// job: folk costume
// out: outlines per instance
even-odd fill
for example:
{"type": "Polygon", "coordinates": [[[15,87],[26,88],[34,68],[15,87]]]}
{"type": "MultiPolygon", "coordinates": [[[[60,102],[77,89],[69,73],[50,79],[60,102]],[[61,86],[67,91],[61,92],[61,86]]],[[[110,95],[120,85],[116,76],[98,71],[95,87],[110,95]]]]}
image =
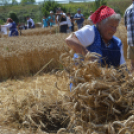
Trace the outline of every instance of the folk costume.
{"type": "MultiPolygon", "coordinates": [[[[104,42],[98,29],[95,25],[92,26],[88,25],[87,25],[85,26],[79,30],[71,34],[68,38],[70,38],[75,35],[80,42],[87,50],[91,52],[95,52],[101,55],[99,62],[101,66],[105,66],[107,65],[108,67],[112,66],[116,67],[115,68],[120,66],[122,64],[126,64],[123,52],[123,47],[122,43],[120,39],[114,36],[112,38],[107,44],[104,42]]],[[[101,6],[97,11],[93,13],[90,17],[93,23],[96,24],[105,19],[109,17],[114,14],[115,14],[114,10],[106,6],[101,6]]],[[[78,55],[76,54],[75,53],[74,58],[78,58],[78,55]]],[[[70,90],[71,90],[72,84],[71,82],[70,86],[70,90]]]]}
{"type": "MultiPolygon", "coordinates": [[[[114,36],[113,37],[109,42],[108,44],[105,44],[102,38],[100,33],[95,25],[91,26],[90,25],[86,25],[81,29],[75,32],[74,33],[83,46],[85,46],[90,52],[94,52],[99,53],[102,57],[101,63],[102,65],[106,64],[105,65],[117,67],[125,63],[125,60],[123,52],[123,47],[122,43],[120,39],[114,36]]],[[[91,17],[90,17],[94,24],[95,24],[109,17],[115,13],[113,9],[106,6],[102,6],[91,15],[91,17]]]]}
{"type": "Polygon", "coordinates": [[[8,17],[7,22],[10,20],[12,21],[5,25],[2,25],[2,27],[5,27],[9,29],[9,37],[16,36],[20,35],[19,34],[17,29],[15,21],[14,23],[10,17],[9,19],[8,17]]]}

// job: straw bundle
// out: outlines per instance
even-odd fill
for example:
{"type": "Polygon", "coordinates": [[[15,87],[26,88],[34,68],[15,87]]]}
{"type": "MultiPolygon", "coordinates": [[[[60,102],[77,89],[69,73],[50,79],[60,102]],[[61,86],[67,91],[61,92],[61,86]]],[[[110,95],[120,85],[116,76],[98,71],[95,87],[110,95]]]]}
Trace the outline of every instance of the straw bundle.
{"type": "MultiPolygon", "coordinates": [[[[60,128],[65,127],[67,127],[69,120],[65,122],[64,121],[67,117],[68,116],[66,111],[62,107],[62,100],[64,92],[59,92],[54,86],[55,80],[56,82],[56,77],[53,75],[45,74],[43,75],[38,77],[30,78],[26,78],[23,80],[15,80],[11,81],[9,80],[0,84],[1,88],[0,93],[0,99],[1,103],[0,108],[0,128],[1,132],[5,133],[6,134],[10,133],[11,134],[16,134],[20,133],[21,134],[36,133],[41,134],[45,134],[45,131],[49,132],[54,133],[60,128]]],[[[58,84],[60,88],[66,88],[66,83],[62,81],[64,80],[59,80],[58,84]]]]}
{"type": "Polygon", "coordinates": [[[112,68],[102,68],[98,63],[98,54],[93,53],[89,53],[84,57],[80,57],[76,59],[72,59],[73,52],[72,51],[68,53],[62,54],[60,58],[66,70],[69,74],[62,73],[58,76],[71,77],[70,81],[73,85],[72,90],[70,94],[69,99],[64,102],[63,106],[68,112],[70,116],[70,122],[67,128],[62,131],[67,132],[74,128],[76,133],[87,134],[125,134],[125,131],[134,132],[134,112],[133,108],[134,96],[133,92],[134,88],[134,80],[132,76],[128,76],[128,74],[124,67],[116,69],[112,68]]]}
{"type": "Polygon", "coordinates": [[[64,38],[65,39],[67,35],[63,34],[57,34],[49,36],[50,35],[44,36],[21,37],[17,38],[13,37],[14,38],[7,38],[7,40],[1,38],[0,41],[0,64],[1,62],[0,71],[0,80],[3,80],[9,78],[16,78],[20,76],[26,76],[35,74],[37,72],[46,64],[52,59],[54,60],[43,70],[46,72],[50,71],[53,69],[58,69],[61,67],[58,61],[60,53],[63,52],[68,51],[68,50],[64,42],[64,38]]]}

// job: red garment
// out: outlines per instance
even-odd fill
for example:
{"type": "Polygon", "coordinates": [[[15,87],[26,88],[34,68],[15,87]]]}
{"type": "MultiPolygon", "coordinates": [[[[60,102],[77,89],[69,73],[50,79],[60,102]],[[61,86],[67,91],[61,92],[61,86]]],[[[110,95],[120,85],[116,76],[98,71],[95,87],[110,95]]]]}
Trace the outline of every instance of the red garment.
{"type": "Polygon", "coordinates": [[[95,24],[106,18],[112,16],[110,15],[115,14],[115,11],[111,8],[106,6],[102,6],[94,12],[90,17],[90,18],[93,22],[95,24]]]}

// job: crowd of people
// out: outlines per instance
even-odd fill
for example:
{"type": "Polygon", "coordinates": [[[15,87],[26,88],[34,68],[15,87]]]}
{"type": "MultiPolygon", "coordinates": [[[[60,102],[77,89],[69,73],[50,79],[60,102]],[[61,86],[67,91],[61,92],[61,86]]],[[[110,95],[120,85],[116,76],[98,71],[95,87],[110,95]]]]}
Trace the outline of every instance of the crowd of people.
{"type": "MultiPolygon", "coordinates": [[[[50,15],[48,17],[44,16],[43,17],[42,21],[43,25],[43,28],[50,27],[50,28],[54,26],[54,25],[58,25],[60,30],[58,31],[62,33],[74,32],[74,23],[76,22],[78,29],[79,29],[83,27],[83,23],[85,19],[85,18],[81,12],[81,9],[78,9],[76,14],[74,15],[69,14],[71,13],[64,13],[62,9],[60,7],[56,9],[56,13],[55,13],[52,11],[50,11],[50,15]]],[[[16,31],[17,31],[17,26],[19,30],[26,29],[24,30],[28,29],[32,29],[35,28],[35,24],[33,19],[28,16],[27,17],[27,22],[26,26],[25,24],[18,24],[18,27],[16,24],[11,18],[8,18],[6,23],[5,25],[1,25],[1,27],[3,27],[8,28],[10,32],[9,33],[10,38],[12,36],[17,36],[19,35],[13,32],[16,31]]],[[[90,22],[90,19],[89,20],[90,22]]]]}
{"type": "MultiPolygon", "coordinates": [[[[83,26],[83,23],[85,19],[79,8],[76,13],[73,17],[70,13],[65,14],[61,8],[57,8],[56,13],[53,13],[53,11],[50,11],[50,15],[48,17],[44,16],[42,20],[43,26],[45,28],[49,26],[52,27],[55,25],[58,25],[61,33],[66,33],[70,30],[71,34],[66,40],[66,42],[70,49],[72,49],[77,53],[79,53],[83,55],[86,55],[89,51],[98,53],[102,56],[99,62],[100,62],[102,66],[108,65],[109,66],[113,66],[116,68],[123,64],[126,64],[123,52],[123,45],[120,39],[114,36],[121,19],[121,15],[116,13],[113,9],[107,6],[102,6],[94,12],[91,11],[88,19],[91,25],[87,25],[83,26]],[[78,31],[74,32],[74,22],[76,22],[78,29],[78,31]]],[[[133,73],[134,69],[134,35],[133,20],[134,16],[133,12],[134,6],[134,0],[132,0],[133,4],[129,7],[127,8],[124,16],[125,24],[127,31],[128,55],[127,53],[127,58],[131,59],[131,70],[133,73]]],[[[15,22],[10,18],[7,19],[7,24],[3,25],[0,26],[9,28],[10,32],[9,31],[9,36],[18,36],[18,33],[15,22]]],[[[33,20],[29,17],[27,17],[27,28],[35,28],[35,25],[33,20]]],[[[74,58],[77,58],[78,56],[76,53],[74,58]]]]}

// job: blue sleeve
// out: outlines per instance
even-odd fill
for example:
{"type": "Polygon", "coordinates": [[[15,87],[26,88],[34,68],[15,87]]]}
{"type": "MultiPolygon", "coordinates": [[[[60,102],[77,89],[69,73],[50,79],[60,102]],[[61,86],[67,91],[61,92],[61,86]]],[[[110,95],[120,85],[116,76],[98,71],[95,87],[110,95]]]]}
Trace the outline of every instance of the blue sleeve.
{"type": "Polygon", "coordinates": [[[77,15],[75,13],[74,18],[77,18],[77,15]]]}

